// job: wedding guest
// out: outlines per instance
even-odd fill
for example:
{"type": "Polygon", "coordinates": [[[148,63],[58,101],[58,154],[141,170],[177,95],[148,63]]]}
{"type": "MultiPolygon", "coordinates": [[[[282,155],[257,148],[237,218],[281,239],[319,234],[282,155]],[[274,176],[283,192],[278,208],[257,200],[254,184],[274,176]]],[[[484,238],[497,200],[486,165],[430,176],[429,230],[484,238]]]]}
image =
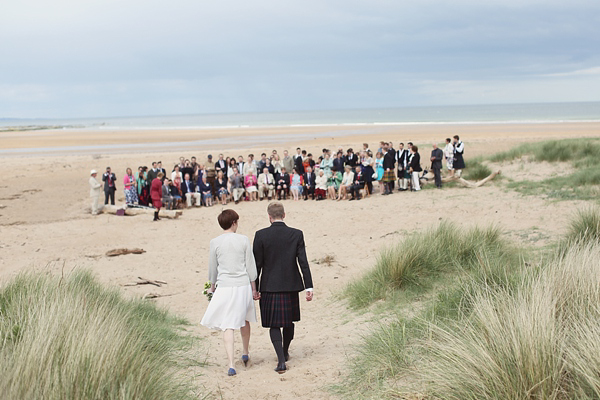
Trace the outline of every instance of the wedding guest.
{"type": "MultiPolygon", "coordinates": [[[[398,166],[399,191],[404,191],[408,190],[408,182],[410,178],[410,175],[408,171],[410,152],[408,149],[404,149],[404,143],[399,143],[399,149],[396,153],[396,159],[398,166]]],[[[409,143],[409,148],[413,144],[409,143]]]]}
{"type": "Polygon", "coordinates": [[[170,186],[172,182],[169,178],[165,178],[165,179],[161,188],[162,196],[161,200],[163,204],[164,206],[165,204],[165,209],[170,210],[174,209],[174,199],[172,195],[171,196],[170,186]]]}
{"type": "MultiPolygon", "coordinates": [[[[169,184],[169,192],[173,200],[173,207],[174,209],[178,209],[182,203],[183,198],[181,190],[181,186],[172,181],[169,184]]],[[[179,179],[178,177],[177,180],[179,179]]]]}
{"type": "Polygon", "coordinates": [[[311,195],[312,199],[315,200],[315,184],[316,176],[313,172],[311,166],[306,166],[306,172],[303,176],[304,186],[303,190],[304,200],[308,200],[308,196],[311,195]]]}
{"type": "Polygon", "coordinates": [[[333,166],[334,168],[333,161],[331,158],[329,153],[325,153],[324,157],[320,164],[320,170],[323,170],[325,174],[326,178],[327,178],[331,177],[333,166]]]}
{"type": "Polygon", "coordinates": [[[232,158],[229,158],[226,176],[228,178],[234,175],[234,168],[237,168],[237,163],[235,158],[231,157],[232,158]]]}
{"type": "Polygon", "coordinates": [[[196,186],[194,182],[190,178],[190,174],[185,174],[185,180],[181,184],[181,191],[182,199],[186,199],[186,205],[189,209],[192,205],[192,200],[194,200],[196,207],[200,207],[201,203],[201,197],[200,193],[196,191],[196,186]]]}
{"type": "Polygon", "coordinates": [[[333,161],[333,166],[332,168],[341,173],[344,169],[344,160],[343,153],[342,151],[338,151],[336,155],[336,157],[333,161]]]}
{"type": "Polygon", "coordinates": [[[152,200],[153,207],[155,208],[154,217],[154,221],[160,220],[159,215],[160,210],[162,206],[162,180],[164,176],[163,172],[158,172],[157,176],[152,182],[150,190],[150,193],[152,200]]]}
{"type": "Polygon", "coordinates": [[[411,180],[412,190],[417,191],[421,190],[420,187],[419,175],[422,170],[420,163],[420,156],[418,152],[418,146],[414,145],[411,148],[411,158],[409,171],[411,174],[412,182],[411,180]]]}
{"type": "Polygon", "coordinates": [[[274,169],[273,175],[276,182],[278,181],[281,174],[282,173],[283,163],[280,158],[280,157],[276,152],[273,156],[272,165],[274,169]]]}
{"type": "Polygon", "coordinates": [[[299,196],[302,194],[303,188],[303,179],[296,169],[294,169],[291,178],[290,188],[290,192],[291,192],[294,200],[297,201],[299,200],[299,196]]]}
{"type": "Polygon", "coordinates": [[[197,175],[197,170],[198,172],[199,165],[195,156],[191,157],[191,166],[193,170],[193,173],[189,176],[191,176],[193,180],[197,175]]]}
{"type": "Polygon", "coordinates": [[[320,169],[317,176],[315,179],[315,194],[317,198],[318,202],[320,200],[325,200],[326,198],[327,184],[327,177],[324,170],[320,169]]]}
{"type": "Polygon", "coordinates": [[[361,200],[360,190],[365,188],[366,181],[365,176],[360,166],[355,167],[355,173],[353,183],[350,187],[349,191],[351,196],[350,200],[361,200]]]}
{"type": "Polygon", "coordinates": [[[136,180],[132,172],[132,168],[127,168],[126,173],[124,179],[124,184],[126,200],[126,204],[131,205],[138,203],[138,198],[136,184],[136,180]]]}
{"type": "MultiPolygon", "coordinates": [[[[194,175],[194,169],[191,164],[190,160],[186,159],[183,168],[180,168],[179,180],[183,182],[183,177],[188,173],[191,179],[194,175]]],[[[176,180],[177,176],[173,176],[175,177],[172,177],[172,180],[176,180]]]]}
{"type": "Polygon", "coordinates": [[[256,175],[254,173],[254,169],[248,169],[248,175],[245,176],[244,183],[245,188],[250,200],[253,201],[258,201],[258,184],[256,175]]]}
{"type": "Polygon", "coordinates": [[[170,180],[173,181],[178,177],[178,178],[182,180],[183,176],[180,170],[180,166],[179,165],[175,165],[171,174],[171,176],[170,180]]]}
{"type": "Polygon", "coordinates": [[[217,173],[217,177],[215,181],[215,190],[217,194],[217,198],[220,199],[222,205],[227,205],[227,197],[229,193],[227,189],[227,185],[228,181],[224,176],[223,170],[221,170],[217,173]]]}
{"type": "Polygon", "coordinates": [[[281,173],[278,180],[276,182],[276,188],[277,196],[278,200],[286,199],[289,191],[290,185],[290,176],[287,171],[286,167],[282,167],[281,173]]]}
{"type": "Polygon", "coordinates": [[[347,155],[346,155],[344,164],[351,167],[352,171],[353,170],[359,162],[358,158],[354,153],[352,148],[347,149],[347,155]]]}
{"type": "Polygon", "coordinates": [[[236,205],[240,200],[243,196],[245,191],[244,188],[244,178],[239,172],[237,166],[235,166],[232,173],[229,178],[233,199],[236,205]]]}
{"type": "Polygon", "coordinates": [[[342,174],[334,168],[332,171],[332,175],[327,179],[327,198],[334,200],[337,198],[337,193],[342,180],[342,174]]]}
{"type": "Polygon", "coordinates": [[[219,153],[218,158],[218,159],[215,164],[215,170],[218,176],[218,172],[221,171],[223,172],[223,177],[226,178],[227,176],[227,164],[225,160],[224,159],[224,155],[219,153]]]}
{"type": "Polygon", "coordinates": [[[303,162],[304,171],[306,172],[308,167],[311,167],[312,171],[314,171],[316,162],[313,159],[313,155],[310,153],[309,153],[303,162]]]}
{"type": "Polygon", "coordinates": [[[216,177],[216,168],[215,163],[211,160],[213,159],[212,155],[209,154],[207,158],[207,162],[205,163],[204,168],[206,176],[206,180],[209,185],[210,185],[213,192],[213,195],[215,195],[215,185],[214,185],[216,177]]]}
{"type": "Polygon", "coordinates": [[[283,164],[282,167],[285,168],[288,173],[289,174],[293,169],[294,164],[294,160],[292,156],[289,155],[288,150],[284,150],[283,155],[284,153],[284,157],[282,161],[283,164]]]}
{"type": "Polygon", "coordinates": [[[337,200],[339,201],[347,198],[347,194],[354,181],[354,172],[352,172],[352,168],[350,165],[346,165],[341,184],[340,184],[338,196],[337,200]]]}
{"type": "Polygon", "coordinates": [[[361,160],[360,160],[362,168],[361,169],[362,175],[363,173],[365,183],[369,192],[369,193],[373,193],[373,186],[372,182],[374,178],[375,171],[374,170],[375,161],[372,157],[372,153],[365,151],[361,152],[361,160]]]}
{"type": "Polygon", "coordinates": [[[370,152],[369,146],[368,143],[363,143],[363,151],[366,152],[370,152]]]}
{"type": "Polygon", "coordinates": [[[245,164],[244,159],[242,155],[238,156],[237,167],[240,174],[240,175],[245,176],[244,172],[246,163],[245,164]]]}
{"type": "Polygon", "coordinates": [[[254,160],[254,155],[249,153],[247,161],[244,167],[243,174],[245,177],[249,175],[251,170],[254,176],[258,175],[257,174],[256,166],[254,160]]]}
{"type": "Polygon", "coordinates": [[[212,194],[213,190],[210,184],[208,183],[206,175],[203,175],[201,179],[202,179],[200,185],[199,184],[200,189],[199,189],[202,196],[202,199],[204,203],[204,205],[209,207],[213,205],[213,198],[212,194]]]}
{"type": "Polygon", "coordinates": [[[163,174],[163,180],[166,175],[166,170],[162,167],[162,163],[163,162],[159,161],[157,163],[157,168],[158,172],[162,172],[163,174]]]}
{"type": "Polygon", "coordinates": [[[115,174],[111,172],[111,168],[107,166],[106,171],[103,175],[102,180],[104,183],[105,203],[103,204],[107,205],[110,198],[111,205],[115,205],[116,179],[115,174]]]}
{"type": "Polygon", "coordinates": [[[150,200],[149,185],[147,179],[146,181],[146,176],[143,170],[138,173],[136,181],[138,193],[138,204],[142,206],[148,206],[150,200]]]}
{"type": "Polygon", "coordinates": [[[383,146],[384,161],[383,159],[384,174],[383,179],[385,192],[382,194],[389,195],[393,193],[392,183],[395,181],[395,160],[396,156],[395,152],[390,151],[389,143],[385,142],[383,146]]]}
{"type": "Polygon", "coordinates": [[[300,175],[304,174],[305,170],[304,169],[304,162],[306,151],[301,151],[298,147],[297,152],[299,153],[295,155],[294,163],[295,167],[295,169],[300,175]]]}
{"type": "Polygon", "coordinates": [[[223,331],[223,338],[229,363],[228,376],[237,375],[234,366],[234,330],[240,329],[242,340],[242,362],[247,365],[249,358],[249,344],[251,332],[250,323],[257,322],[255,307],[253,299],[259,300],[256,282],[258,276],[252,247],[249,238],[236,233],[239,225],[239,215],[234,211],[229,209],[223,211],[217,218],[219,224],[224,231],[222,235],[210,241],[209,260],[209,280],[211,284],[210,291],[214,293],[200,324],[209,328],[223,331]]]}
{"type": "Polygon", "coordinates": [[[263,172],[267,164],[267,160],[266,153],[262,153],[261,156],[261,158],[258,163],[257,166],[258,175],[260,176],[263,172]]]}
{"type": "Polygon", "coordinates": [[[153,161],[151,165],[152,165],[152,168],[147,172],[147,176],[146,178],[149,183],[150,184],[156,177],[159,171],[158,172],[157,166],[157,162],[153,161]]]}
{"type": "Polygon", "coordinates": [[[443,150],[439,149],[437,143],[433,143],[433,148],[430,159],[432,163],[431,168],[434,174],[435,184],[438,189],[441,189],[442,187],[441,173],[443,156],[443,150]]]}
{"type": "Polygon", "coordinates": [[[266,158],[265,161],[264,167],[260,170],[264,170],[264,168],[267,168],[269,173],[274,177],[275,175],[275,170],[274,166],[269,158],[266,158]]]}
{"type": "Polygon", "coordinates": [[[269,202],[273,198],[275,186],[275,181],[273,175],[269,171],[268,167],[265,166],[263,169],[263,173],[258,177],[258,195],[261,201],[265,199],[265,195],[267,195],[269,202]]]}
{"type": "Polygon", "coordinates": [[[100,210],[99,203],[99,197],[101,193],[102,189],[102,185],[96,180],[97,174],[97,170],[91,170],[90,173],[89,186],[90,184],[90,196],[92,200],[92,204],[91,209],[92,215],[98,215],[100,210]]]}
{"type": "Polygon", "coordinates": [[[454,156],[453,165],[454,175],[460,177],[464,168],[465,168],[465,164],[463,156],[464,152],[464,143],[460,139],[458,135],[454,135],[454,156]]]}
{"type": "Polygon", "coordinates": [[[384,184],[382,180],[383,180],[384,171],[383,164],[383,153],[378,151],[376,154],[375,164],[375,168],[377,175],[377,179],[376,179],[379,184],[379,191],[380,193],[384,193],[384,184]]]}

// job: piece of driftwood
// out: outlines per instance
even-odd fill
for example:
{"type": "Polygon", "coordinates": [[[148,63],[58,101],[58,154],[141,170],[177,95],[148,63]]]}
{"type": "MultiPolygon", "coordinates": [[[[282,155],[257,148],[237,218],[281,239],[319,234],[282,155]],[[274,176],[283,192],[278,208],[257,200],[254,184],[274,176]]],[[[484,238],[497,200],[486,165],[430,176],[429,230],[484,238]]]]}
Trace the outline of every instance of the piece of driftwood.
{"type": "MultiPolygon", "coordinates": [[[[498,171],[494,172],[487,177],[479,181],[475,182],[468,181],[460,177],[455,176],[442,178],[442,183],[456,182],[468,188],[475,188],[480,187],[486,183],[494,179],[498,175],[502,173],[499,169],[498,171]]],[[[425,179],[421,178],[420,181],[421,185],[430,184],[434,184],[434,176],[432,172],[430,172],[424,176],[425,179]]]]}
{"type": "Polygon", "coordinates": [[[138,248],[129,249],[127,248],[120,248],[118,249],[114,249],[107,252],[106,251],[106,256],[111,257],[129,254],[140,254],[145,253],[145,250],[138,248]]]}
{"type": "Polygon", "coordinates": [[[178,294],[180,293],[164,294],[160,294],[152,292],[153,293],[148,293],[143,296],[142,299],[153,299],[163,297],[168,297],[173,296],[178,294]]]}
{"type": "Polygon", "coordinates": [[[123,285],[124,286],[130,286],[147,285],[147,284],[156,286],[161,288],[163,284],[167,284],[167,282],[160,280],[153,280],[140,277],[138,277],[139,281],[138,282],[130,283],[123,285]]]}
{"type": "MultiPolygon", "coordinates": [[[[124,210],[125,215],[131,216],[138,215],[153,215],[155,210],[151,208],[144,208],[121,206],[106,205],[102,208],[101,212],[116,215],[118,210],[124,210]]],[[[161,209],[159,213],[159,217],[176,219],[182,214],[182,210],[171,210],[161,209]]]]}

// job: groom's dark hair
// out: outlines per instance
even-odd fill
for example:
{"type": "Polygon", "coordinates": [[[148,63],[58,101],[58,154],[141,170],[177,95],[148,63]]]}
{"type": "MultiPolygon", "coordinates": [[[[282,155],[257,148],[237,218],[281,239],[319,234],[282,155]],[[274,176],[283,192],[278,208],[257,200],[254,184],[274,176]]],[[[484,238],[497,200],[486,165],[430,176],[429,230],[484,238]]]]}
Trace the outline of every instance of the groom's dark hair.
{"type": "Polygon", "coordinates": [[[223,230],[227,230],[230,229],[234,222],[238,221],[239,219],[239,215],[235,211],[230,209],[226,209],[221,212],[217,218],[219,224],[223,230]]]}

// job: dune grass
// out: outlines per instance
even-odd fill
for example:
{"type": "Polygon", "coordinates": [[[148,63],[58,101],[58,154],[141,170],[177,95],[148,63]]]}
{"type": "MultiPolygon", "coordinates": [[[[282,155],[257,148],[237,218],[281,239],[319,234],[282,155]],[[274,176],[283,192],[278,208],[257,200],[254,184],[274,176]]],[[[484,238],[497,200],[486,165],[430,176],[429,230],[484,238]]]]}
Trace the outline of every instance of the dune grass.
{"type": "Polygon", "coordinates": [[[89,272],[79,270],[64,278],[38,273],[21,274],[0,290],[0,392],[5,399],[193,399],[192,393],[181,377],[182,366],[178,362],[176,355],[190,343],[178,333],[177,326],[185,322],[168,314],[151,303],[140,300],[125,300],[116,289],[108,289],[97,282],[89,272]]]}
{"type": "MultiPolygon", "coordinates": [[[[431,275],[416,273],[396,287],[395,291],[405,291],[423,280],[427,286],[436,285],[438,292],[434,297],[419,296],[396,302],[399,297],[384,296],[389,305],[387,318],[381,319],[364,338],[355,355],[349,360],[350,367],[343,383],[332,389],[346,398],[412,398],[475,399],[592,399],[600,397],[600,224],[600,209],[590,208],[575,215],[568,232],[562,241],[534,255],[505,243],[495,228],[462,231],[448,225],[413,236],[419,239],[441,239],[436,244],[452,261],[437,269],[436,282],[431,282],[431,275]],[[451,241],[446,241],[450,229],[456,244],[463,252],[452,250],[451,241]]],[[[430,246],[418,246],[411,238],[384,252],[384,260],[421,259],[406,266],[423,270],[440,257],[430,246]],[[403,251],[412,257],[400,256],[403,251]]],[[[365,307],[369,302],[351,299],[360,292],[351,290],[347,293],[351,305],[365,307]]],[[[373,270],[384,276],[383,268],[399,268],[392,263],[383,263],[381,258],[373,270]]],[[[362,279],[350,285],[349,289],[363,286],[369,280],[362,279]]]]}
{"type": "Polygon", "coordinates": [[[484,164],[482,158],[476,158],[468,161],[468,166],[469,167],[465,168],[462,178],[469,180],[478,181],[483,179],[487,177],[492,174],[492,170],[488,166],[484,164]]]}

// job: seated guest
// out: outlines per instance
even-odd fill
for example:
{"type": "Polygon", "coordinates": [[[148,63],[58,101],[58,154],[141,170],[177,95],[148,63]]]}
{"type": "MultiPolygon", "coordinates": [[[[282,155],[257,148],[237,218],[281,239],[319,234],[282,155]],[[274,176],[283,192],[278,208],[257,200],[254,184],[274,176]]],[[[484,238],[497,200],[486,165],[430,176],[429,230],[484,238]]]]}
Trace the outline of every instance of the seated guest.
{"type": "Polygon", "coordinates": [[[420,163],[420,156],[418,152],[418,146],[414,145],[411,148],[411,154],[412,156],[410,162],[410,166],[409,171],[411,175],[411,182],[413,191],[417,191],[421,190],[420,188],[419,175],[422,170],[420,163]]]}
{"type": "Polygon", "coordinates": [[[332,171],[332,175],[328,178],[327,182],[327,186],[328,198],[335,200],[337,197],[337,193],[339,189],[340,185],[342,181],[342,175],[338,170],[334,168],[332,171]]]}
{"type": "Polygon", "coordinates": [[[305,174],[303,176],[304,186],[303,193],[305,202],[308,198],[309,193],[314,201],[315,198],[315,184],[316,176],[313,172],[311,167],[307,165],[305,174]]]}
{"type": "Polygon", "coordinates": [[[258,194],[261,201],[264,199],[266,193],[268,197],[268,201],[272,199],[274,192],[275,183],[273,175],[269,171],[267,167],[263,168],[263,172],[258,178],[258,194]]]}
{"type": "Polygon", "coordinates": [[[181,182],[182,182],[180,178],[178,177],[177,177],[172,181],[175,186],[180,190],[181,190],[181,182]]]}
{"type": "MultiPolygon", "coordinates": [[[[244,189],[244,178],[239,172],[237,165],[232,168],[232,172],[229,179],[234,202],[237,205],[244,194],[245,190],[244,189]]],[[[232,160],[235,162],[235,159],[232,160]]]]}
{"type": "Polygon", "coordinates": [[[354,180],[354,174],[350,165],[346,165],[341,184],[340,184],[338,196],[337,200],[339,201],[347,198],[347,193],[352,185],[354,180]]]}
{"type": "Polygon", "coordinates": [[[351,196],[350,200],[361,200],[360,189],[364,189],[366,180],[364,174],[360,165],[355,168],[355,173],[353,183],[350,188],[350,192],[351,196]]]}
{"type": "Polygon", "coordinates": [[[192,206],[192,199],[194,199],[196,207],[199,207],[201,203],[201,194],[196,192],[196,186],[193,181],[190,180],[190,175],[186,172],[184,182],[181,183],[181,188],[182,196],[186,201],[186,205],[188,208],[192,206]]]}
{"type": "Polygon", "coordinates": [[[173,209],[178,209],[182,201],[182,198],[180,188],[172,181],[171,180],[169,187],[169,191],[173,201],[172,205],[173,209]]]}
{"type": "Polygon", "coordinates": [[[201,178],[202,179],[199,186],[200,193],[205,206],[212,206],[213,204],[212,189],[211,185],[207,182],[207,178],[206,174],[203,174],[201,178]]]}
{"type": "Polygon", "coordinates": [[[165,209],[169,210],[173,210],[174,199],[170,191],[170,185],[172,181],[169,178],[165,178],[164,184],[162,186],[162,202],[165,207],[165,209]]]}
{"type": "Polygon", "coordinates": [[[325,200],[326,196],[327,184],[327,177],[324,170],[322,169],[318,171],[318,175],[315,179],[315,194],[317,198],[317,200],[325,200]]]}
{"type": "Polygon", "coordinates": [[[215,181],[215,190],[217,194],[217,198],[220,199],[222,205],[227,205],[227,197],[229,193],[227,189],[228,180],[224,177],[224,173],[222,170],[218,170],[217,177],[215,181]]]}
{"type": "Polygon", "coordinates": [[[294,169],[290,180],[290,190],[292,194],[295,201],[299,201],[299,195],[302,194],[303,188],[303,179],[296,169],[294,169]]]}
{"type": "Polygon", "coordinates": [[[310,153],[309,153],[303,162],[304,171],[306,172],[308,167],[311,167],[314,173],[315,164],[315,162],[313,159],[313,155],[310,153]]]}
{"type": "Polygon", "coordinates": [[[281,167],[281,173],[278,180],[276,182],[276,188],[278,200],[284,199],[285,200],[289,191],[290,183],[290,177],[285,167],[281,167]]]}
{"type": "Polygon", "coordinates": [[[255,174],[254,173],[254,169],[252,168],[253,169],[248,169],[248,175],[245,176],[244,183],[245,188],[248,195],[251,201],[257,201],[258,199],[257,178],[255,174]]]}

